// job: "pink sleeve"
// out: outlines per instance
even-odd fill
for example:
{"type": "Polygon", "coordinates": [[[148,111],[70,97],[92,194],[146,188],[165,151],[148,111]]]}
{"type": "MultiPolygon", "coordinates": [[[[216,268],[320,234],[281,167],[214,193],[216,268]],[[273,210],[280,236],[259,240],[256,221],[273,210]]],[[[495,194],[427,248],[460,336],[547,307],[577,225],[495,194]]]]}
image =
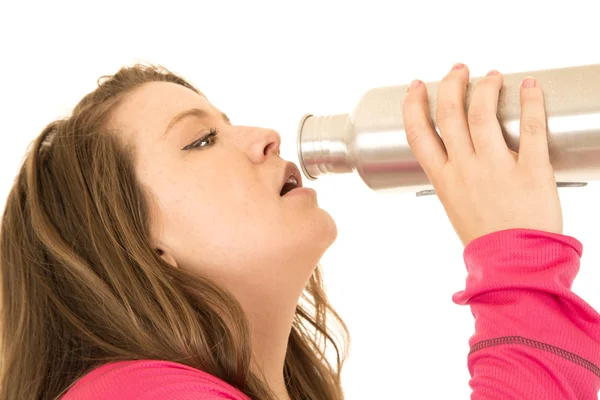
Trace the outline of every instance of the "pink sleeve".
{"type": "Polygon", "coordinates": [[[468,367],[471,377],[472,400],[497,399],[545,399],[596,400],[600,386],[600,314],[570,290],[578,269],[583,245],[573,237],[531,230],[516,229],[498,232],[476,239],[465,248],[464,257],[468,273],[465,290],[454,294],[452,299],[458,305],[470,305],[475,321],[475,333],[469,340],[468,367]]]}
{"type": "Polygon", "coordinates": [[[137,360],[116,362],[103,365],[93,370],[82,378],[62,398],[62,400],[215,400],[249,400],[247,396],[226,383],[211,375],[201,371],[179,363],[157,360],[137,360]]]}

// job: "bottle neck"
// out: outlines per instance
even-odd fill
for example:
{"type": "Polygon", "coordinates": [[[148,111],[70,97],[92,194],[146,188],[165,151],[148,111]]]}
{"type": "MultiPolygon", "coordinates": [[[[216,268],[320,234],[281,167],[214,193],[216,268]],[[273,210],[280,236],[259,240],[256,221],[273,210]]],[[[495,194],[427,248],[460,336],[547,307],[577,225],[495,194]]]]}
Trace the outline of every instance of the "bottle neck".
{"type": "Polygon", "coordinates": [[[298,133],[298,155],[303,172],[311,180],[317,179],[319,175],[330,174],[351,173],[353,169],[348,145],[352,139],[353,129],[349,114],[342,114],[318,117],[308,114],[300,122],[298,133]]]}

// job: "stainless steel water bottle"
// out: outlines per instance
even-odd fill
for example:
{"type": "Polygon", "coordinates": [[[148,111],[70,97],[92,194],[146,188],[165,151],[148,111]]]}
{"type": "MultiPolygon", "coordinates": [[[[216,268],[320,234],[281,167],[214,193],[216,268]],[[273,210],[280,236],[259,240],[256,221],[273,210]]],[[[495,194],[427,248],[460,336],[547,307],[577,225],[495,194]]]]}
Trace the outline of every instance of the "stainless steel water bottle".
{"type": "MultiPolygon", "coordinates": [[[[297,140],[298,155],[303,173],[310,180],[317,179],[321,175],[357,172],[365,183],[373,190],[430,191],[433,187],[414,156],[406,140],[402,111],[402,103],[407,91],[407,85],[371,89],[363,95],[355,109],[349,114],[322,116],[305,115],[300,122],[297,140]]],[[[499,97],[498,116],[507,145],[518,153],[520,120],[520,84],[525,77],[533,75],[543,90],[548,123],[550,157],[557,181],[567,186],[600,179],[600,64],[508,74],[504,75],[504,84],[499,97]]],[[[439,82],[426,83],[429,97],[429,109],[435,129],[439,132],[435,117],[439,82]]],[[[474,85],[482,77],[472,79],[467,88],[466,102],[468,107],[474,85]]]]}

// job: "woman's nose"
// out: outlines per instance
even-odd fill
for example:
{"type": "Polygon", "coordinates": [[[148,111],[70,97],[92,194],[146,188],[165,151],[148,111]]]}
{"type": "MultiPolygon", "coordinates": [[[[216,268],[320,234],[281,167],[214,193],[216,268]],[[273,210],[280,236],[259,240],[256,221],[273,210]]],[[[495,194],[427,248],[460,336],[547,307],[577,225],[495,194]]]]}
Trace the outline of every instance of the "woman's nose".
{"type": "Polygon", "coordinates": [[[251,128],[251,132],[247,132],[248,138],[249,139],[248,154],[253,163],[262,163],[271,155],[280,155],[281,136],[275,131],[270,129],[258,128],[251,128]]]}

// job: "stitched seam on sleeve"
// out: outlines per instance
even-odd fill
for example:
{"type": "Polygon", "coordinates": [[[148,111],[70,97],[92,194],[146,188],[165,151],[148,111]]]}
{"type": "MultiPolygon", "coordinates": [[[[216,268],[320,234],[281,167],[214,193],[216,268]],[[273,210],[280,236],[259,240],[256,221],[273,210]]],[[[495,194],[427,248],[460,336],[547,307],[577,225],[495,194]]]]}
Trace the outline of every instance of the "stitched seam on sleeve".
{"type": "Polygon", "coordinates": [[[600,368],[586,359],[566,350],[544,343],[518,336],[506,336],[485,340],[477,343],[472,346],[470,350],[469,355],[479,350],[490,347],[506,344],[516,344],[523,345],[546,351],[552,353],[577,364],[589,370],[600,378],[600,368]]]}

